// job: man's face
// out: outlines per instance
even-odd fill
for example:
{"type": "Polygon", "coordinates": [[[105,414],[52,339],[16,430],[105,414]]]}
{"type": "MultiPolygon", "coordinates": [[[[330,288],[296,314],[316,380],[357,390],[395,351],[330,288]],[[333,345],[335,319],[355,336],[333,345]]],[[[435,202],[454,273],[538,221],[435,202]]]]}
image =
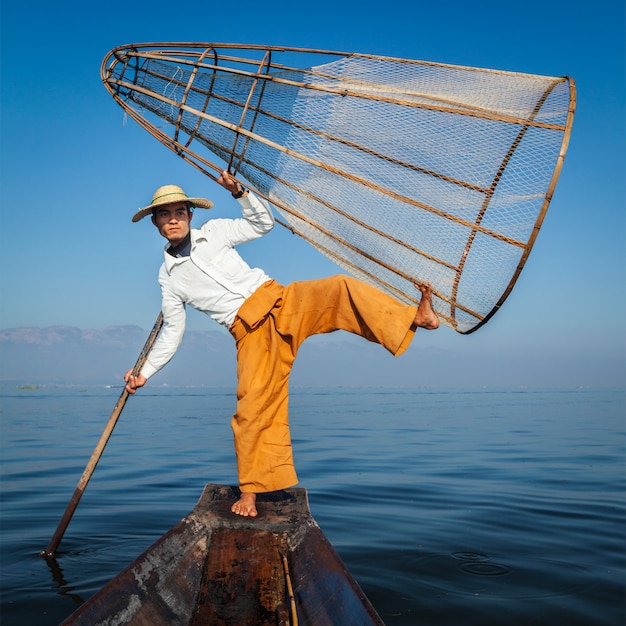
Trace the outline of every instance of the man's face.
{"type": "Polygon", "coordinates": [[[164,205],[154,210],[152,221],[159,231],[161,235],[167,239],[173,247],[177,245],[188,235],[190,229],[191,213],[186,202],[179,202],[170,204],[164,205]]]}

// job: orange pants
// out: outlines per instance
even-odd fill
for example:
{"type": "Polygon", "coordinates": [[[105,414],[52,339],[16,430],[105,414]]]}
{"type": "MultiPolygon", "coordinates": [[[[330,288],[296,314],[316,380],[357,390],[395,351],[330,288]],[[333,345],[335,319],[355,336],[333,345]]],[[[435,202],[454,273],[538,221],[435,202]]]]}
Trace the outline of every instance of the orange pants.
{"type": "Polygon", "coordinates": [[[413,338],[416,307],[405,305],[377,289],[348,276],[338,275],[318,280],[297,282],[284,287],[274,281],[266,282],[244,302],[230,330],[236,341],[238,382],[237,409],[232,421],[237,459],[240,489],[244,492],[267,492],[294,486],[298,481],[294,466],[288,420],[288,380],[297,351],[305,339],[311,335],[346,330],[382,345],[394,355],[399,355],[407,348],[413,338]]]}

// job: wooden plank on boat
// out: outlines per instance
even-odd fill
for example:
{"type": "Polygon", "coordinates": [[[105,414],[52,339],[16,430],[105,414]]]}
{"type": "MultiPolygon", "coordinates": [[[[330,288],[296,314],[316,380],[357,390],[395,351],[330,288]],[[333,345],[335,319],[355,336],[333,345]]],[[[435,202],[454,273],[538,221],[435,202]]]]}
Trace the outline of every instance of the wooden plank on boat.
{"type": "Polygon", "coordinates": [[[284,626],[356,626],[383,625],[382,621],[311,515],[305,488],[296,488],[260,495],[257,499],[258,518],[247,518],[232,514],[230,507],[240,494],[235,488],[219,485],[207,485],[194,510],[63,622],[62,626],[130,625],[135,626],[231,626],[237,624],[284,626]]]}

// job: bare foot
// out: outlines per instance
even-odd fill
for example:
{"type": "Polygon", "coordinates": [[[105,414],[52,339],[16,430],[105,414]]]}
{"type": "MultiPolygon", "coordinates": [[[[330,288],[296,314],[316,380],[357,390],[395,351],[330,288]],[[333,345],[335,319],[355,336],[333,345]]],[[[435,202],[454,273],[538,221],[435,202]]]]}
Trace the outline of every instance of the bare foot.
{"type": "Polygon", "coordinates": [[[422,294],[421,299],[414,322],[417,327],[423,328],[429,330],[434,330],[438,328],[439,324],[438,318],[432,307],[432,288],[428,285],[424,285],[416,283],[414,285],[422,294]]]}
{"type": "Polygon", "coordinates": [[[239,515],[246,516],[255,517],[259,514],[256,508],[256,493],[242,492],[239,500],[232,505],[231,511],[239,515]]]}

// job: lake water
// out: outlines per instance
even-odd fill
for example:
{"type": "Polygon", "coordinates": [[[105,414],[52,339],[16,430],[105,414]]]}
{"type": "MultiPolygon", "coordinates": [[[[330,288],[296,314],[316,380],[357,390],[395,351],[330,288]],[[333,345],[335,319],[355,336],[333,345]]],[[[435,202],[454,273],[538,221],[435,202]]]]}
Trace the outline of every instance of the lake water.
{"type": "MultiPolygon", "coordinates": [[[[295,389],[291,399],[291,423],[300,485],[308,490],[312,514],[388,626],[412,624],[621,626],[626,622],[625,593],[626,396],[624,391],[565,390],[561,391],[443,391],[372,389],[295,389]]],[[[144,389],[129,401],[61,543],[54,568],[38,555],[52,536],[122,389],[86,388],[5,388],[1,388],[1,626],[43,626],[57,624],[193,509],[206,483],[235,484],[236,476],[229,419],[234,409],[233,389],[144,389]]]]}

